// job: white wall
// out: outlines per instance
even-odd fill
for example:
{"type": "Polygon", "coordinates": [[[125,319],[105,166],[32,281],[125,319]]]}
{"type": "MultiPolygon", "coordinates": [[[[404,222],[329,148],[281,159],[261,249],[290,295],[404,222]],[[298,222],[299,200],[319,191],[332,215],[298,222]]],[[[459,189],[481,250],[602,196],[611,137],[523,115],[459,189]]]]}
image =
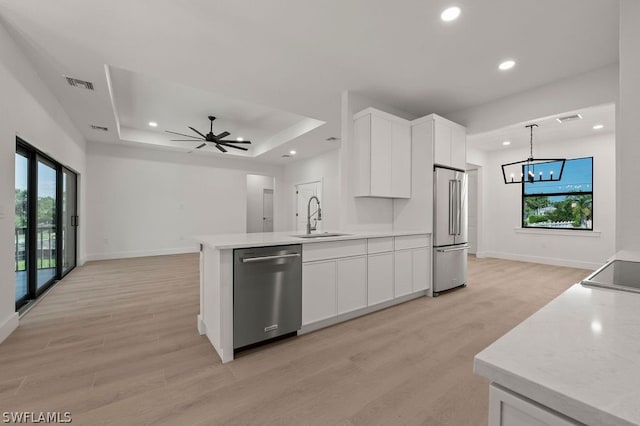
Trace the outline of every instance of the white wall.
{"type": "MultiPolygon", "coordinates": [[[[190,155],[186,153],[93,143],[88,146],[87,165],[90,174],[87,185],[88,227],[87,253],[89,260],[167,254],[196,251],[198,245],[189,237],[196,234],[239,233],[246,232],[247,191],[246,174],[260,174],[280,177],[281,168],[228,157],[190,155]]],[[[277,203],[274,203],[274,217],[279,214],[277,203]]]]}
{"type": "Polygon", "coordinates": [[[640,24],[640,2],[636,0],[620,0],[620,98],[617,110],[618,114],[616,125],[617,139],[616,154],[617,166],[616,170],[617,176],[617,250],[640,250],[640,222],[638,221],[640,209],[640,186],[638,182],[638,170],[640,163],[640,138],[638,128],[638,123],[640,116],[640,24]]]}
{"type": "MultiPolygon", "coordinates": [[[[248,174],[246,177],[247,203],[246,220],[246,232],[250,233],[263,232],[263,194],[265,189],[273,190],[274,188],[274,176],[269,176],[248,174]]],[[[276,195],[274,190],[274,203],[275,204],[276,195]]]]}
{"type": "Polygon", "coordinates": [[[492,257],[577,267],[592,269],[602,265],[614,252],[615,242],[615,160],[615,135],[610,133],[571,141],[558,141],[553,144],[537,144],[537,150],[548,158],[560,157],[573,158],[594,156],[594,232],[582,231],[539,230],[521,229],[521,187],[517,185],[504,185],[502,175],[501,164],[526,158],[528,154],[528,148],[508,149],[489,152],[483,159],[476,157],[476,161],[483,161],[482,167],[483,179],[479,183],[482,201],[483,214],[478,225],[482,231],[478,257],[492,257]]]}
{"type": "Polygon", "coordinates": [[[287,164],[284,168],[282,181],[276,183],[277,189],[283,194],[278,194],[277,198],[283,203],[284,209],[283,213],[284,228],[292,231],[296,229],[296,202],[295,185],[316,181],[322,181],[323,186],[321,199],[322,213],[322,229],[328,231],[340,229],[340,216],[341,212],[340,197],[340,151],[336,149],[317,156],[287,164]]]}
{"type": "Polygon", "coordinates": [[[618,78],[618,64],[612,65],[561,80],[475,107],[444,115],[447,118],[466,127],[469,135],[489,131],[518,123],[523,123],[533,118],[541,118],[596,105],[611,103],[616,101],[619,95],[618,78]]]}
{"type": "Polygon", "coordinates": [[[344,91],[342,95],[341,118],[341,137],[340,160],[341,192],[340,199],[341,211],[340,228],[348,230],[378,230],[391,231],[393,226],[393,200],[385,198],[354,197],[355,169],[356,162],[353,157],[353,147],[352,143],[354,135],[353,115],[369,106],[409,120],[419,118],[414,115],[351,91],[344,91]]]}
{"type": "MultiPolygon", "coordinates": [[[[17,325],[18,321],[15,312],[14,237],[14,222],[15,200],[14,194],[15,164],[15,145],[16,135],[80,173],[79,216],[83,217],[85,210],[85,141],[73,126],[54,96],[40,79],[32,65],[20,51],[3,26],[0,24],[0,108],[1,113],[0,122],[0,293],[0,342],[2,342],[17,325]]],[[[78,251],[80,259],[84,258],[85,242],[85,227],[80,226],[78,251]]]]}

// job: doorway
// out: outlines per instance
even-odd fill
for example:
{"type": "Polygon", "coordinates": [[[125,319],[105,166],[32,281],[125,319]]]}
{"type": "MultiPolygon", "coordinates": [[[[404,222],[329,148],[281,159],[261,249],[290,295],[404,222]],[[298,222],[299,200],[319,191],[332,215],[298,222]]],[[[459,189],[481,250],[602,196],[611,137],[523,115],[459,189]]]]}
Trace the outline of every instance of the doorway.
{"type": "MultiPolygon", "coordinates": [[[[301,233],[306,233],[307,215],[307,208],[309,200],[312,196],[317,196],[322,203],[322,180],[298,184],[295,186],[296,206],[296,211],[295,215],[296,221],[296,232],[301,233]]],[[[323,229],[322,221],[318,221],[317,224],[316,231],[322,231],[323,229]]],[[[313,213],[317,207],[314,202],[311,208],[311,213],[313,213]]]]}
{"type": "Polygon", "coordinates": [[[246,233],[274,232],[274,196],[275,178],[270,176],[247,174],[246,181],[246,233]]]}
{"type": "Polygon", "coordinates": [[[478,169],[467,170],[468,180],[468,241],[469,247],[468,254],[476,254],[478,249],[478,169]]]}

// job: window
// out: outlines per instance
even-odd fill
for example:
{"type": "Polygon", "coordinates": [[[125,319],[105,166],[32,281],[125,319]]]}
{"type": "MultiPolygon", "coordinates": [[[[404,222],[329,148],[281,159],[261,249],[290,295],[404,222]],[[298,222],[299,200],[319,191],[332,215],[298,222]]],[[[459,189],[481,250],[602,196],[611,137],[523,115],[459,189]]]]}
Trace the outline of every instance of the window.
{"type": "MultiPolygon", "coordinates": [[[[571,229],[588,230],[593,230],[593,157],[566,160],[564,171],[560,181],[547,182],[523,183],[522,190],[522,228],[531,228],[571,229]]],[[[543,165],[537,165],[535,170],[544,172],[543,165]]],[[[526,175],[528,170],[523,170],[526,175]]]]}

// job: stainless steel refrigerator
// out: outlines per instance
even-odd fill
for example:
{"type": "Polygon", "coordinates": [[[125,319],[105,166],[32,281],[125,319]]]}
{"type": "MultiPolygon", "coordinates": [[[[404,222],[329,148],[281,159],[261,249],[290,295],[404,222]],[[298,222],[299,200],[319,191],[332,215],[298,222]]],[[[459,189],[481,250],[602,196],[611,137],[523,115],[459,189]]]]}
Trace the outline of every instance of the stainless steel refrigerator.
{"type": "Polygon", "coordinates": [[[467,259],[468,247],[467,231],[468,217],[467,194],[467,176],[464,171],[436,166],[434,170],[434,226],[433,245],[434,273],[433,292],[434,296],[438,296],[440,292],[453,288],[467,285],[467,259]]]}

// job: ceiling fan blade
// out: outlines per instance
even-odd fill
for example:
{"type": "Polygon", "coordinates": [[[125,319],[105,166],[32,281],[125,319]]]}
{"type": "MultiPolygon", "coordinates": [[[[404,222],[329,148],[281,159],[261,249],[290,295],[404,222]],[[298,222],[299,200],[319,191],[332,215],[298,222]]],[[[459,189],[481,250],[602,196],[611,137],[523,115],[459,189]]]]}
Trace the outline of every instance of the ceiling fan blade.
{"type": "Polygon", "coordinates": [[[221,142],[227,143],[240,144],[251,144],[251,141],[247,141],[227,140],[218,140],[219,144],[221,142]]]}
{"type": "Polygon", "coordinates": [[[228,152],[227,151],[227,150],[223,148],[223,147],[218,144],[215,145],[217,149],[218,149],[224,153],[228,152]]]}
{"type": "Polygon", "coordinates": [[[226,131],[221,133],[220,134],[215,136],[217,140],[218,139],[221,139],[230,135],[230,133],[226,131]]]}
{"type": "Polygon", "coordinates": [[[198,146],[195,148],[193,149],[199,149],[207,145],[205,144],[207,143],[202,143],[202,144],[198,146]]]}
{"type": "Polygon", "coordinates": [[[194,128],[189,126],[189,130],[190,129],[195,132],[201,136],[202,136],[202,138],[206,139],[206,136],[194,128]]]}
{"type": "Polygon", "coordinates": [[[195,139],[179,140],[170,140],[173,141],[185,141],[189,142],[200,141],[203,139],[197,138],[199,139],[195,139]]]}
{"type": "Polygon", "coordinates": [[[196,136],[184,134],[167,130],[165,132],[173,134],[182,136],[187,137],[199,139],[201,138],[196,137],[196,136]]]}
{"type": "Polygon", "coordinates": [[[241,150],[245,151],[249,151],[248,150],[247,148],[234,146],[230,144],[224,143],[219,143],[220,145],[224,145],[224,146],[241,150]]]}

